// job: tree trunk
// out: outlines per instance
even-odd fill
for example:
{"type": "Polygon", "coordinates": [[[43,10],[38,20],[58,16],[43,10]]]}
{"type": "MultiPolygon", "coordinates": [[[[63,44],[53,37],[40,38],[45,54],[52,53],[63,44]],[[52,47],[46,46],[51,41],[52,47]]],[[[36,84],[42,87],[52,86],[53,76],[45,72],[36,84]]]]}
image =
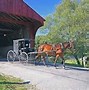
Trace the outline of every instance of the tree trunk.
{"type": "Polygon", "coordinates": [[[72,55],[74,56],[76,60],[78,65],[80,65],[80,62],[76,54],[72,55]]]}

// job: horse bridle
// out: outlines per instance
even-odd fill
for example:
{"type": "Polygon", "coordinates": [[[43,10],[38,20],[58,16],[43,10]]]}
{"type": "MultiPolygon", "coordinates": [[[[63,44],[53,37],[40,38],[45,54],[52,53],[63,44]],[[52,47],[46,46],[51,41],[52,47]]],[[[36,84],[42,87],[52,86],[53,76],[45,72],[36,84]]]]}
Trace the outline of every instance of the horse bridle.
{"type": "Polygon", "coordinates": [[[69,43],[71,42],[66,42],[68,43],[66,47],[65,48],[64,43],[61,43],[62,48],[63,52],[68,46],[69,44],[69,48],[71,44],[69,43]]]}

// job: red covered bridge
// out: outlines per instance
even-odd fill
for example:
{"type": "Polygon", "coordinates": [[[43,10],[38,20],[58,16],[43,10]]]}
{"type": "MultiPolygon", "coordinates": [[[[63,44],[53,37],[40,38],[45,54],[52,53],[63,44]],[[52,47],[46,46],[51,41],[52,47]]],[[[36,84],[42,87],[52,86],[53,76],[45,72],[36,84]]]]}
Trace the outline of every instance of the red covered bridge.
{"type": "Polygon", "coordinates": [[[31,47],[34,48],[35,37],[36,31],[37,33],[38,28],[44,25],[44,20],[45,22],[44,18],[43,18],[30,7],[22,0],[0,0],[0,56],[4,56],[5,57],[8,50],[13,48],[12,47],[13,42],[11,42],[15,39],[24,38],[29,38],[31,41],[31,47]]]}

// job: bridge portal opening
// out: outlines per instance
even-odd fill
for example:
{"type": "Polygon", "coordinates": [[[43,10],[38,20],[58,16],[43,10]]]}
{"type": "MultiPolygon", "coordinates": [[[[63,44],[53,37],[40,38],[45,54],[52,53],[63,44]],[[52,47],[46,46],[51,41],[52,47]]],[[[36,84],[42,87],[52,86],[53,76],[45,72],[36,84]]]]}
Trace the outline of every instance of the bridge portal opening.
{"type": "Polygon", "coordinates": [[[29,33],[26,29],[25,26],[13,24],[3,23],[5,24],[1,23],[0,24],[0,58],[6,58],[7,52],[11,49],[13,49],[13,40],[24,38],[29,38],[29,33]]]}

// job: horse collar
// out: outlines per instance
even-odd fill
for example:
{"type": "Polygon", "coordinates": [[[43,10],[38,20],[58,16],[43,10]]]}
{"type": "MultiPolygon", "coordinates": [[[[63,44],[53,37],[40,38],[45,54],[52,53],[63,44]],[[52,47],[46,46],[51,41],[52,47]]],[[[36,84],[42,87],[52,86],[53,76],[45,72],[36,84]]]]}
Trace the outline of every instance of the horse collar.
{"type": "Polygon", "coordinates": [[[61,48],[63,49],[64,48],[63,43],[59,43],[61,44],[61,48]]]}

